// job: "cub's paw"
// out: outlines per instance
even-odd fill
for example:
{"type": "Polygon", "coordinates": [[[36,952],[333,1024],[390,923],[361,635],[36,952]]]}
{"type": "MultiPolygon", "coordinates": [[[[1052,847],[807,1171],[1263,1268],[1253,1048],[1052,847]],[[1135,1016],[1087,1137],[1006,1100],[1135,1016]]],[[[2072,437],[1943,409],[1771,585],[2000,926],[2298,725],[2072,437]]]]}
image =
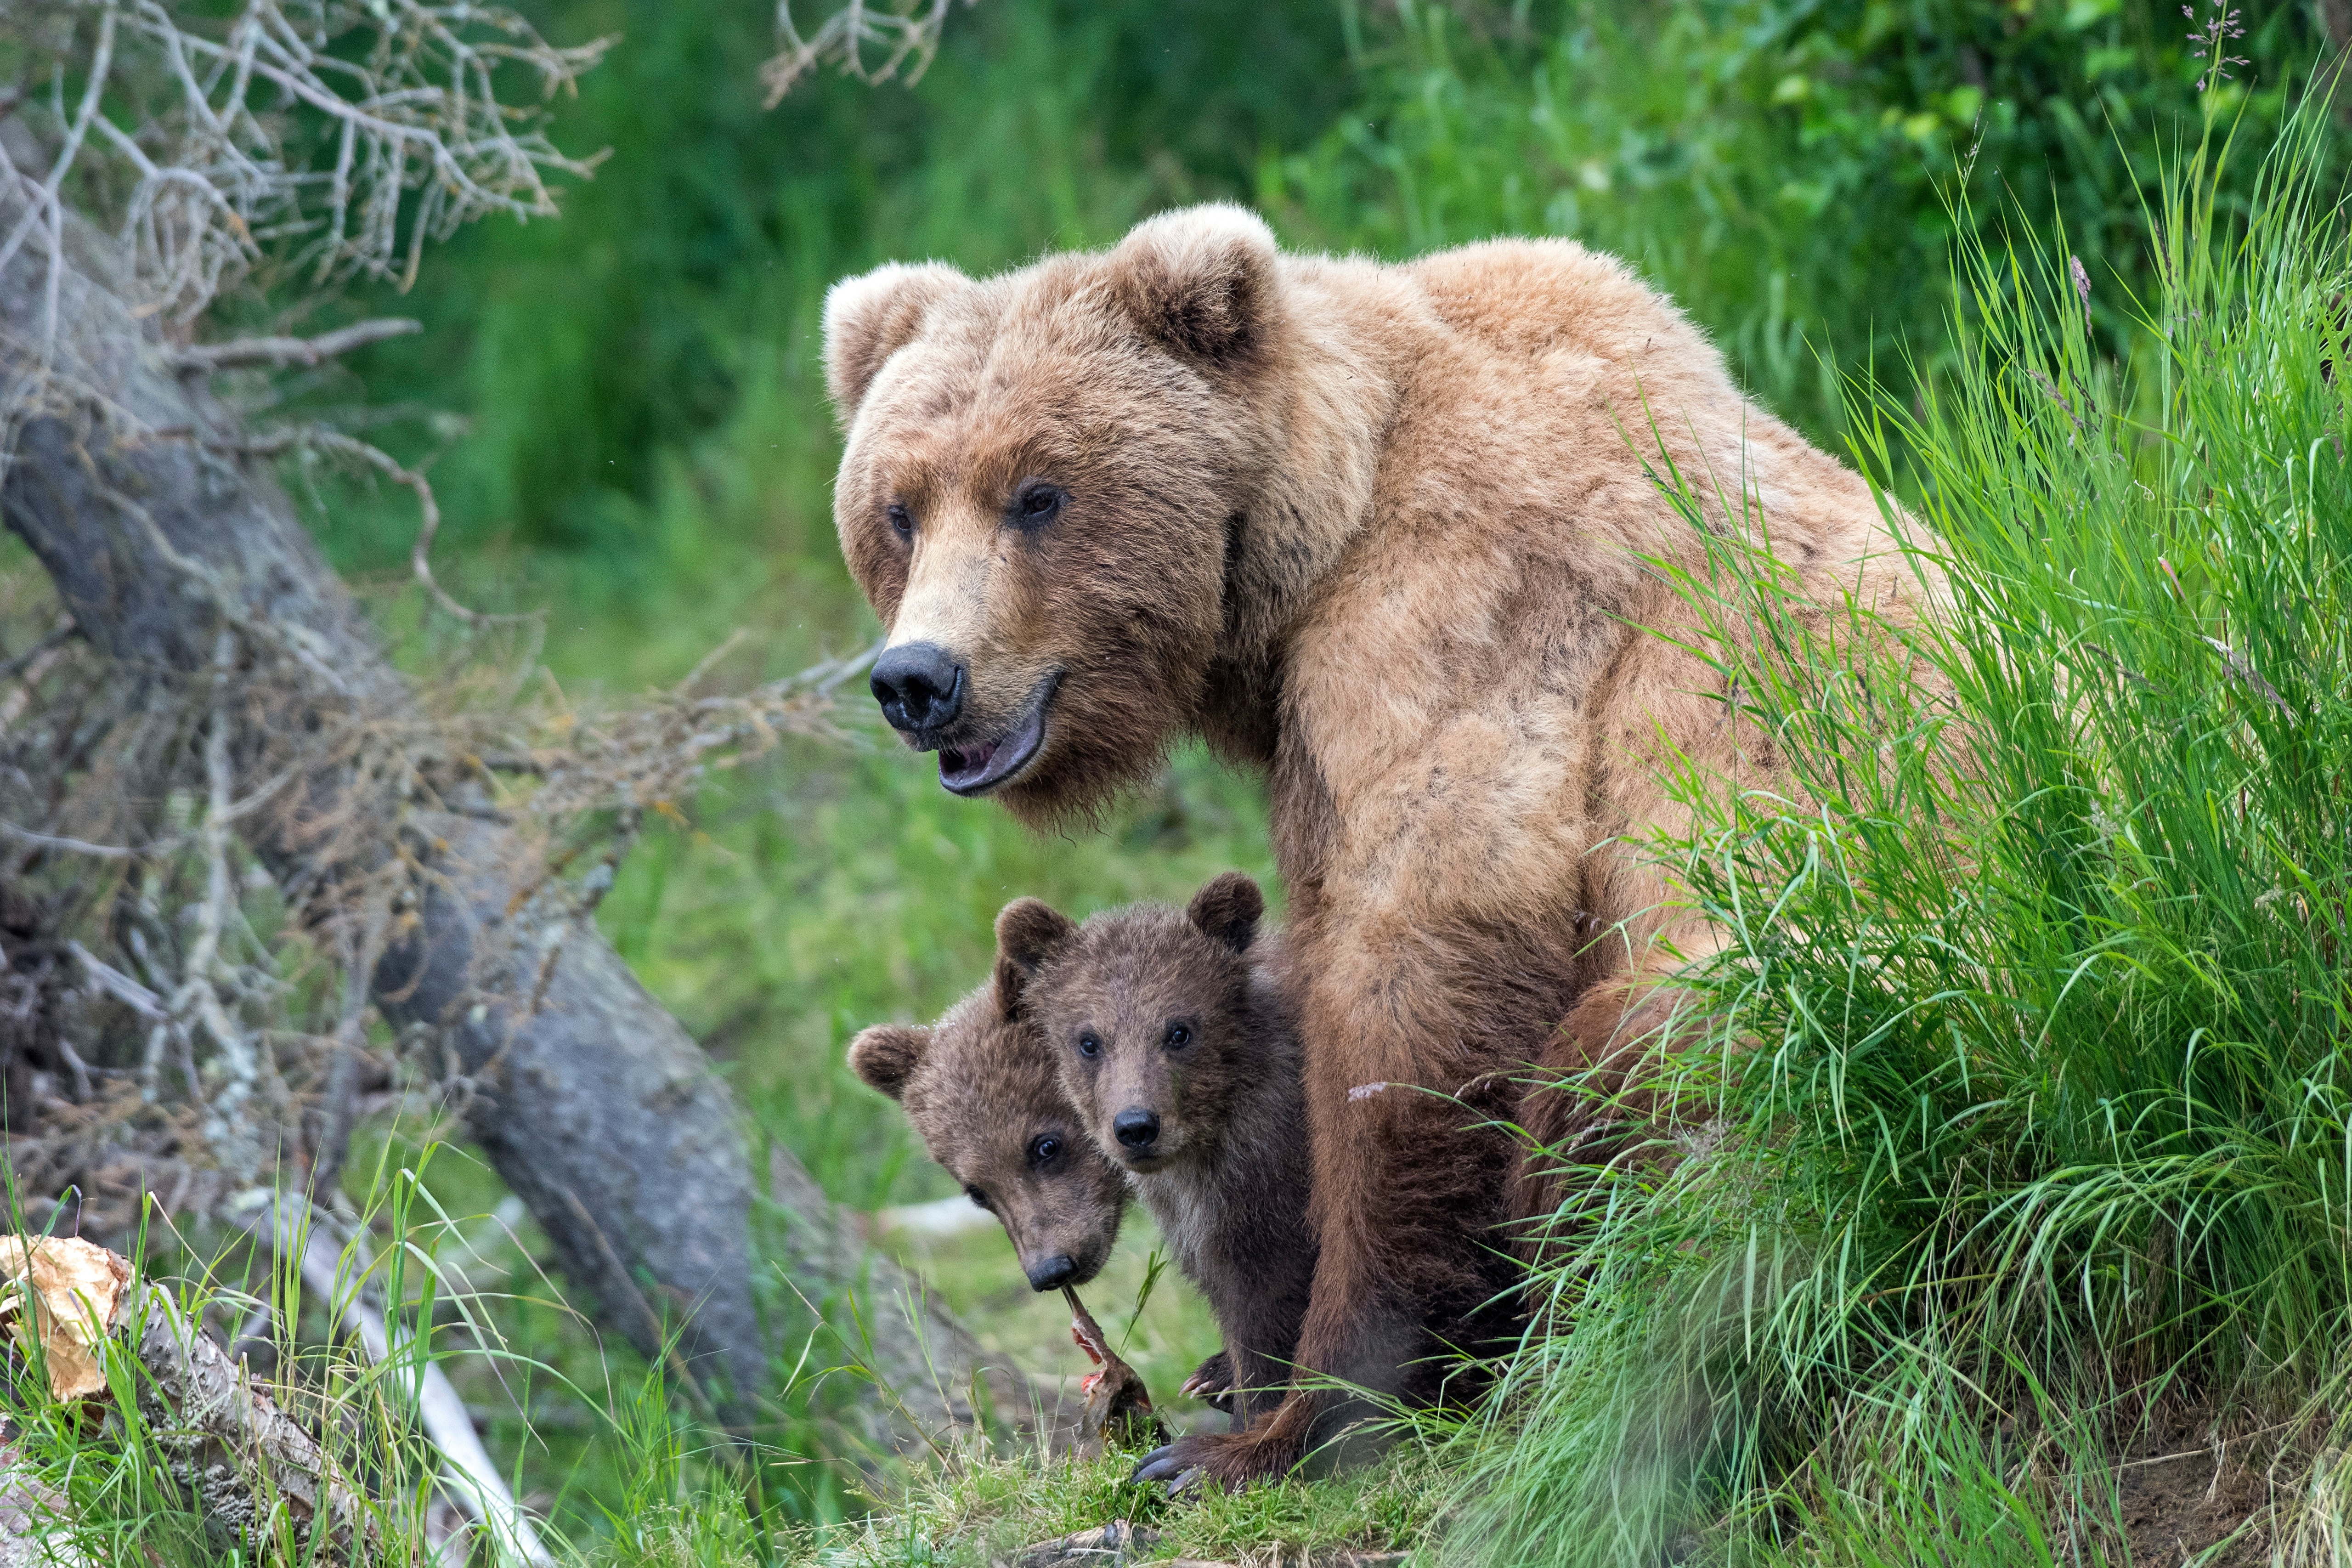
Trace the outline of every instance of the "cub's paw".
{"type": "Polygon", "coordinates": [[[1241,1435],[1192,1435],[1145,1455],[1131,1476],[1133,1480],[1169,1483],[1172,1493],[1194,1483],[1223,1489],[1240,1489],[1255,1480],[1278,1479],[1295,1466],[1301,1456],[1297,1444],[1263,1426],[1241,1435]]]}
{"type": "Polygon", "coordinates": [[[1199,1400],[1215,1409],[1231,1415],[1234,1405],[1233,1393],[1234,1375],[1231,1359],[1226,1352],[1221,1351],[1206,1359],[1181,1387],[1180,1394],[1199,1400]]]}

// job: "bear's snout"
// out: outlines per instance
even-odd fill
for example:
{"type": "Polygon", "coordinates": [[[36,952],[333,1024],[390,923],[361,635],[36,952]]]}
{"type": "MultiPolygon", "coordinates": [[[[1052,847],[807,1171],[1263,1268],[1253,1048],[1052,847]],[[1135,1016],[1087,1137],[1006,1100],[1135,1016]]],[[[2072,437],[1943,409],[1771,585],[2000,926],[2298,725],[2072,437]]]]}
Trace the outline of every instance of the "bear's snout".
{"type": "Polygon", "coordinates": [[[1034,1291],[1043,1292],[1058,1289],[1077,1282],[1078,1266],[1070,1255],[1063,1253],[1042,1259],[1026,1268],[1026,1276],[1034,1291]]]}
{"type": "Polygon", "coordinates": [[[1160,1130],[1160,1118],[1155,1111],[1140,1107],[1131,1107],[1121,1111],[1114,1118],[1113,1130],[1118,1142],[1125,1148],[1140,1152],[1148,1151],[1158,1140],[1160,1130]]]}
{"type": "Polygon", "coordinates": [[[885,649],[875,663],[868,684],[888,723],[902,732],[938,731],[951,723],[961,710],[965,688],[964,670],[942,647],[929,642],[915,642],[885,649]]]}

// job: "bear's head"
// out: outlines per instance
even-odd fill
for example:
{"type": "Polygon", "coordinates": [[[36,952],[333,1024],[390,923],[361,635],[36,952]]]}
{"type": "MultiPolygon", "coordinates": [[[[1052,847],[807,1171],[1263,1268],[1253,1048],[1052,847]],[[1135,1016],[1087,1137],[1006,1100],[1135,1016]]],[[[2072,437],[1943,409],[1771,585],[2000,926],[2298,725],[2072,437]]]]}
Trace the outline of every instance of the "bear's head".
{"type": "Polygon", "coordinates": [[[1282,326],[1276,246],[1265,223],[1238,207],[1212,205],[1147,221],[1108,253],[1056,255],[1009,274],[978,281],[943,265],[888,266],[834,287],[824,312],[828,387],[847,435],[834,501],[844,556],[888,632],[870,680],[886,717],[912,748],[939,752],[941,784],[961,795],[997,795],[1023,819],[1038,824],[1097,806],[1121,785],[1150,776],[1170,740],[1198,717],[1209,670],[1227,633],[1228,585],[1246,513],[1274,458],[1266,402],[1282,326]]]}
{"type": "Polygon", "coordinates": [[[1024,976],[1006,974],[1000,975],[960,1002],[930,1027],[884,1024],[863,1030],[850,1045],[849,1063],[863,1081],[898,1100],[933,1158],[961,1183],[972,1201],[999,1218],[1034,1290],[1087,1284],[1104,1267],[1115,1244],[1128,1194],[1124,1177],[1094,1144],[1058,1082],[1055,1060],[1016,1005],[1024,976]]]}
{"type": "Polygon", "coordinates": [[[1060,1060],[1063,1083],[1097,1143],[1139,1174],[1216,1157],[1237,1104],[1261,1079],[1267,1064],[1252,1005],[1252,948],[1265,905],[1258,885],[1240,873],[1226,873],[1203,887],[1185,910],[1149,903],[1094,917],[1079,926],[1034,898],[1009,904],[998,919],[1000,962],[1027,978],[1024,1006],[1060,1060]]]}

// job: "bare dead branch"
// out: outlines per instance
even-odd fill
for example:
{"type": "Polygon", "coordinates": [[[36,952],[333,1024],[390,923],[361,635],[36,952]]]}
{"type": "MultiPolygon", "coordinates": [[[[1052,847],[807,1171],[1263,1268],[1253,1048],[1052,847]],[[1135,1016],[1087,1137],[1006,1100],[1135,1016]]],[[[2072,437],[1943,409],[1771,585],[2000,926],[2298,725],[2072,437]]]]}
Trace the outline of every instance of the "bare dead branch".
{"type": "Polygon", "coordinates": [[[225,16],[188,0],[34,0],[0,16],[31,74],[68,69],[85,84],[72,114],[47,114],[34,100],[17,106],[50,148],[39,174],[0,153],[0,179],[16,181],[27,201],[0,249],[0,266],[37,237],[54,264],[45,330],[53,343],[65,211],[71,206],[105,217],[130,259],[138,303],[189,321],[227,285],[270,255],[321,282],[353,273],[413,283],[423,244],[486,214],[551,218],[558,210],[551,175],[587,176],[602,157],[564,154],[545,135],[545,105],[599,61],[611,38],[567,47],[548,44],[516,12],[455,0],[244,0],[225,16]],[[81,44],[93,13],[96,39],[81,44]]]}
{"type": "Polygon", "coordinates": [[[778,52],[761,66],[761,78],[767,93],[765,107],[772,110],[803,77],[826,64],[837,65],[842,72],[872,85],[890,80],[904,68],[906,86],[918,82],[935,56],[952,0],[915,0],[883,9],[861,0],[847,0],[804,39],[793,19],[791,0],[777,0],[775,22],[778,52]],[[878,66],[866,63],[868,48],[879,48],[882,58],[878,66]]]}
{"type": "Polygon", "coordinates": [[[310,368],[334,357],[389,339],[422,332],[422,322],[414,319],[386,318],[366,321],[311,338],[273,337],[237,340],[179,350],[171,357],[174,365],[184,370],[207,372],[262,366],[310,368]]]}
{"type": "Polygon", "coordinates": [[[27,847],[83,856],[104,860],[129,860],[142,858],[142,851],[126,847],[100,845],[65,836],[43,834],[0,819],[0,836],[27,847]]]}
{"type": "Polygon", "coordinates": [[[75,629],[72,617],[61,616],[52,629],[22,652],[0,664],[0,679],[8,679],[29,668],[64,643],[75,629]]]}
{"type": "Polygon", "coordinates": [[[146,1018],[161,1021],[169,1016],[163,999],[157,994],[94,956],[78,941],[68,942],[68,948],[95,984],[146,1018]]]}

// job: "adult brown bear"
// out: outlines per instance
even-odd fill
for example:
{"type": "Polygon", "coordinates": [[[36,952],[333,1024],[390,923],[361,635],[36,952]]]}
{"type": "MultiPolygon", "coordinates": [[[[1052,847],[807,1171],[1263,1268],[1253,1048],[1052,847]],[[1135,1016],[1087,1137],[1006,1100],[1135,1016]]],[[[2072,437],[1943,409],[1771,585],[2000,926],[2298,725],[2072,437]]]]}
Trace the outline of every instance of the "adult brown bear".
{"type": "MultiPolygon", "coordinates": [[[[961,795],[993,794],[1034,825],[1081,816],[1155,768],[1173,737],[1193,731],[1230,760],[1265,769],[1300,970],[1320,1258],[1298,1352],[1301,1369],[1385,1392],[1425,1396],[1442,1342],[1476,1337],[1494,1288],[1513,1152],[1444,1095],[1530,1061],[1570,1070],[1593,1066],[1654,1022],[1657,980],[1710,943],[1638,845],[1677,816],[1657,772],[1677,756],[1737,785],[1772,775],[1769,746],[1732,719],[1718,677],[1681,646],[1700,639],[1697,619],[1654,563],[1701,563],[1703,542],[1653,479],[1664,461],[1719,498],[1712,524],[1762,538],[1824,607],[1853,593],[1886,606],[1916,592],[1863,480],[1743,397],[1705,337],[1619,263],[1566,242],[1491,242],[1401,264],[1282,255],[1257,217],[1218,205],[1150,219],[1108,253],[1058,255],[986,280],[938,265],[886,267],[835,287],[825,310],[828,383],[848,436],[835,500],[845,555],[890,634],[872,679],[886,716],[961,795]]],[[[1246,1434],[1188,1437],[1146,1469],[1235,1481],[1283,1472],[1352,1412],[1349,1401],[1303,1388],[1246,1434]]]]}

